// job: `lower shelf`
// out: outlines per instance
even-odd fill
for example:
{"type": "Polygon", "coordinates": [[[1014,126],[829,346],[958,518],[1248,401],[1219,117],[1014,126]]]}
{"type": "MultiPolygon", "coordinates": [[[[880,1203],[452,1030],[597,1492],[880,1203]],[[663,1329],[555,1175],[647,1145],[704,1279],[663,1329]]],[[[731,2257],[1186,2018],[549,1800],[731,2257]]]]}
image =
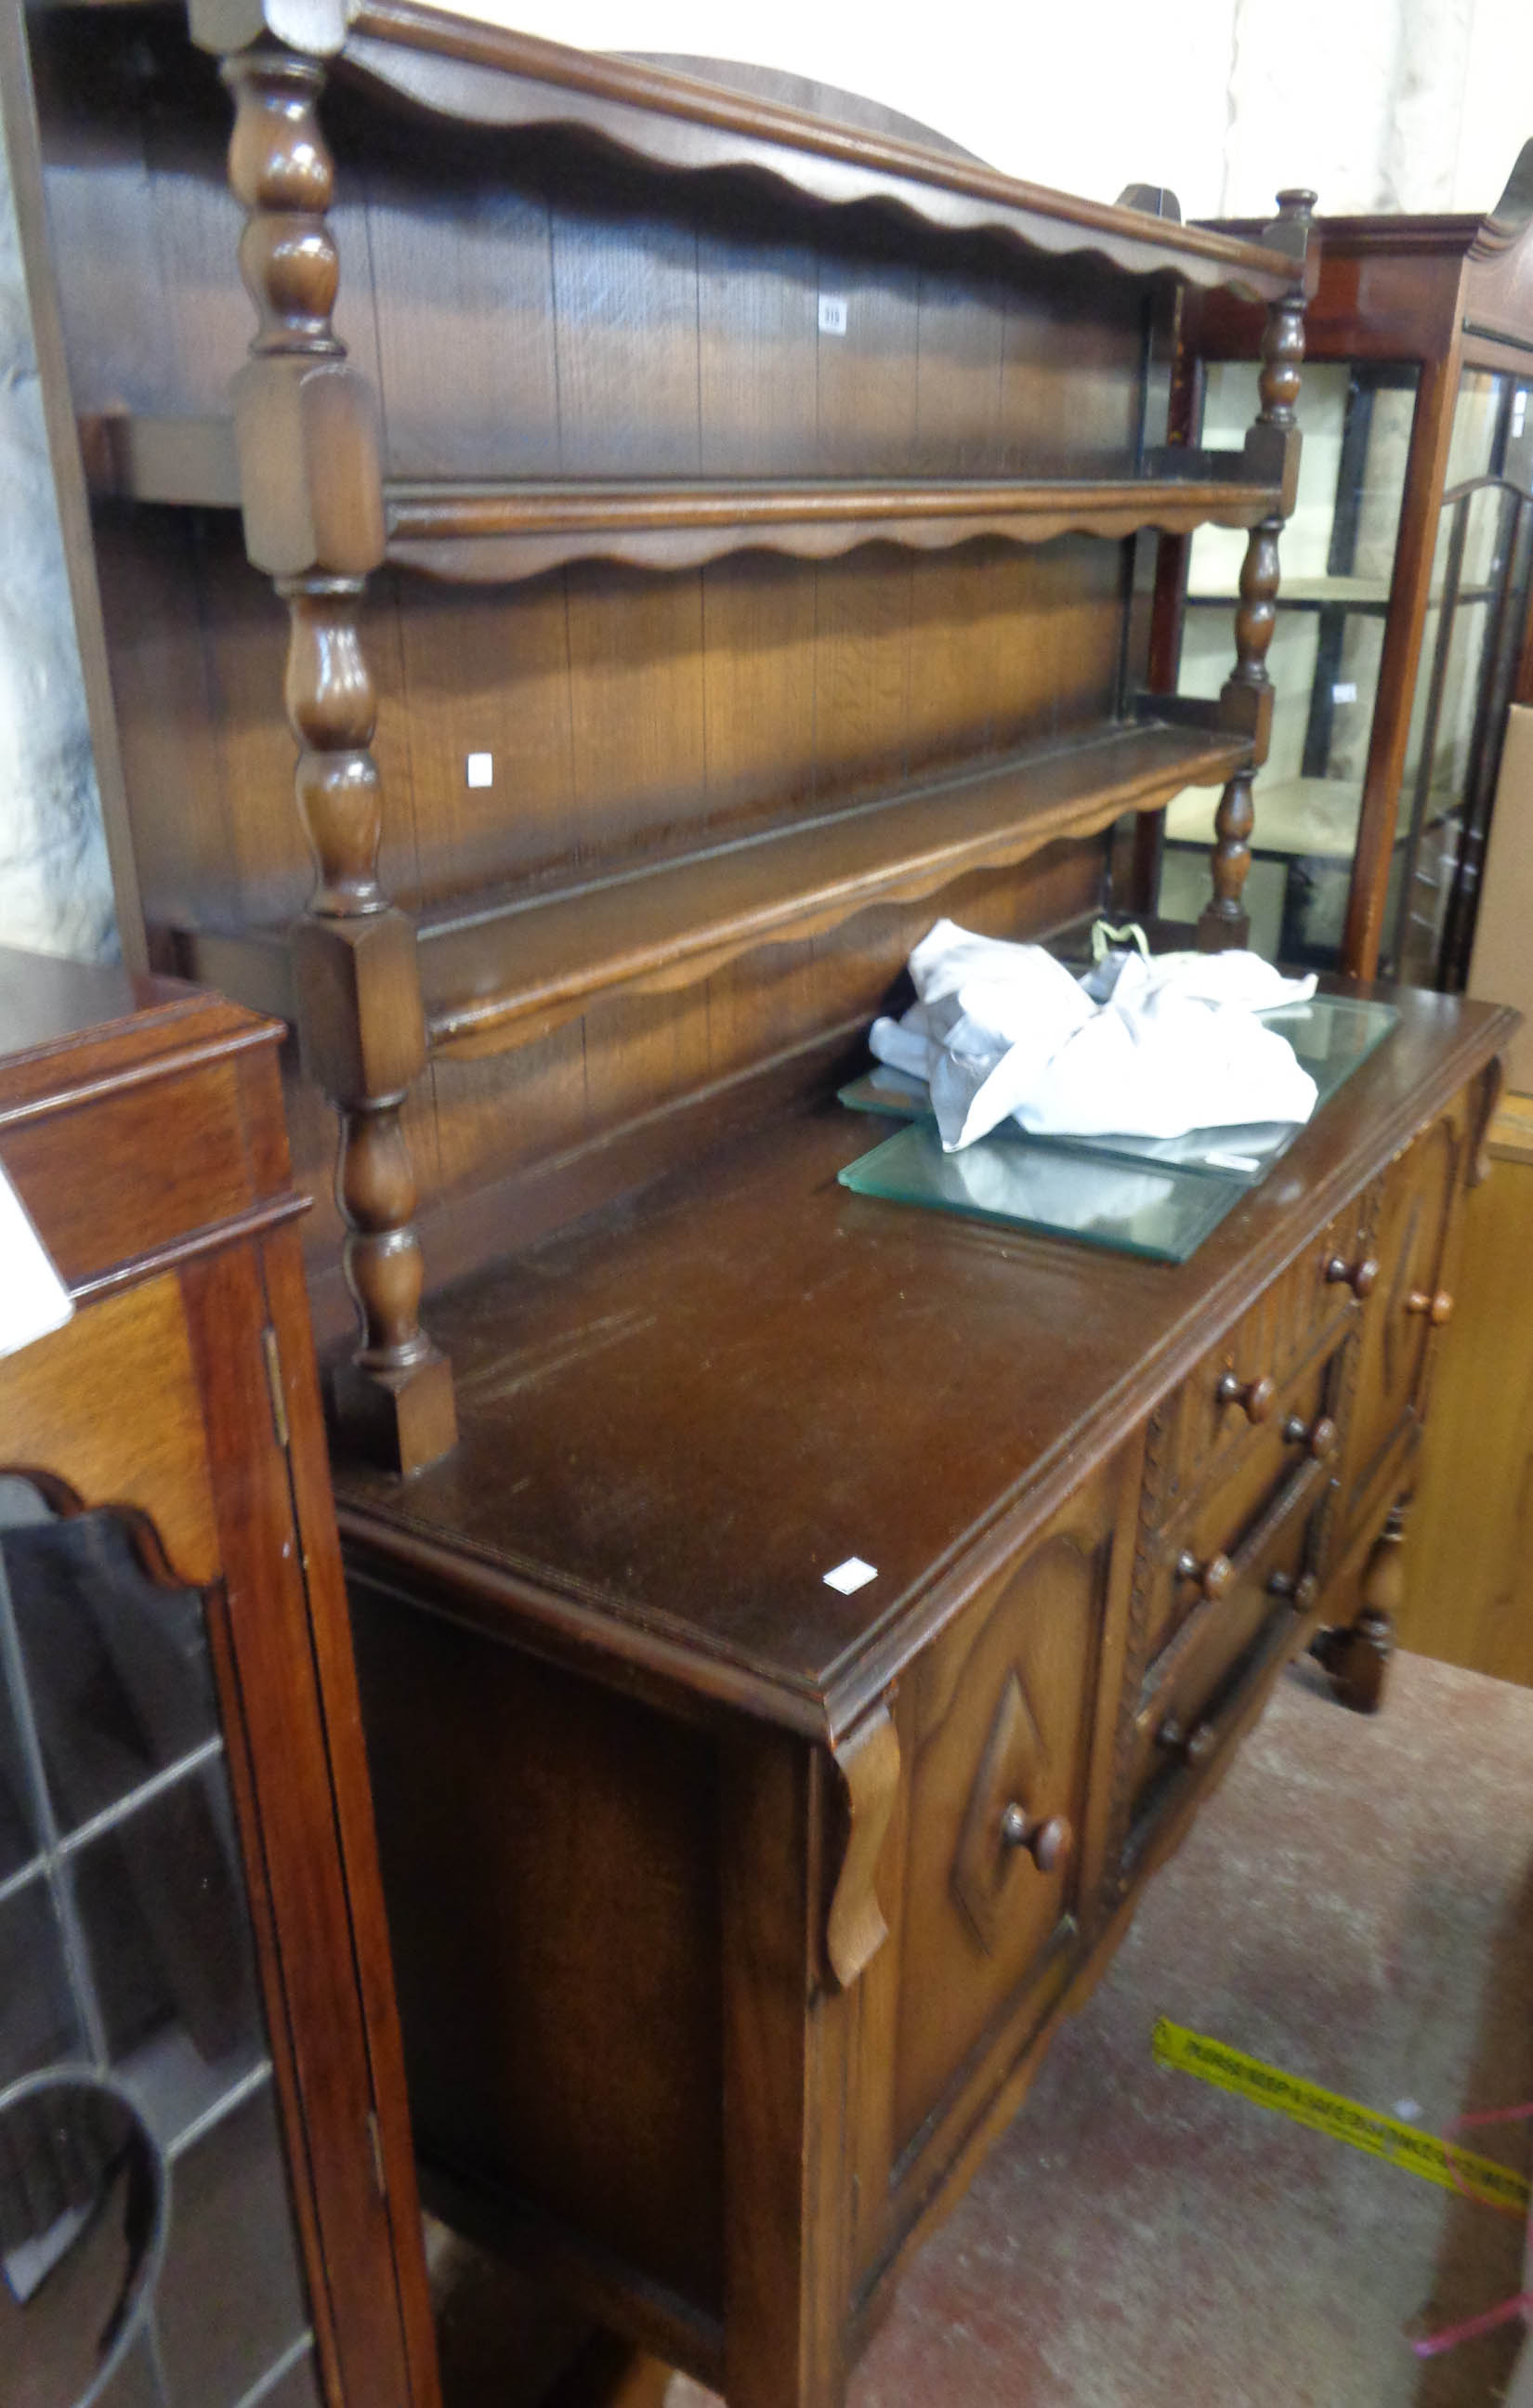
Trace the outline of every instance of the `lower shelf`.
{"type": "Polygon", "coordinates": [[[1181,728],[1115,725],[1070,743],[1022,752],[897,789],[854,806],[699,853],[529,897],[425,918],[421,926],[423,981],[433,1051],[467,1054],[495,1051],[579,1010],[598,993],[688,984],[751,946],[821,932],[875,902],[908,900],[933,893],[967,869],[1014,863],[1060,837],[1096,833],[1126,810],[1155,808],[1182,783],[1220,784],[1249,753],[1242,737],[1181,728]]]}
{"type": "MultiPolygon", "coordinates": [[[[1077,737],[966,765],[766,830],[677,856],[622,866],[575,883],[479,895],[424,911],[418,924],[422,984],[432,1052],[464,1056],[486,1055],[521,1044],[576,1015],[600,995],[689,986],[746,950],[824,932],[873,904],[921,899],[970,869],[1011,865],[1062,838],[1096,834],[1126,810],[1158,809],[1183,786],[1216,787],[1251,756],[1247,738],[1200,727],[1113,723],[1077,737]]],[[[180,962],[187,975],[217,985],[256,1008],[293,1017],[284,936],[268,931],[183,934],[180,962]]],[[[1212,810],[1204,802],[1205,834],[1211,836],[1212,810]]]]}

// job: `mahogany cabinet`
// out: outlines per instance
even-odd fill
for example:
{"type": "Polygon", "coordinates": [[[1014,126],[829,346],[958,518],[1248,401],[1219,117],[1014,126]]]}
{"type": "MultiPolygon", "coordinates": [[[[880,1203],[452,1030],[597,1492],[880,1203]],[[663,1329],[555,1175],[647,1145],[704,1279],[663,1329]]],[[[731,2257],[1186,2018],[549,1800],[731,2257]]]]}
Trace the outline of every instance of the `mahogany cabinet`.
{"type": "Polygon", "coordinates": [[[0,952],[0,1159],[75,1299],[72,1320],[0,1363],[0,2359],[45,2408],[232,2408],[258,2399],[277,2408],[434,2408],[438,2396],[395,2016],[330,1492],[276,1068],[279,1027],[174,983],[0,952]]]}
{"type": "MultiPolygon", "coordinates": [[[[1509,702],[1533,698],[1533,144],[1520,155],[1500,201],[1488,215],[1317,218],[1318,282],[1306,319],[1306,472],[1289,535],[1270,662],[1282,698],[1254,841],[1258,883],[1274,877],[1269,941],[1287,959],[1462,990],[1466,982],[1509,702]]],[[[1254,380],[1262,323],[1247,306],[1192,295],[1181,328],[1174,411],[1184,429],[1206,442],[1246,411],[1254,380]]],[[[1224,538],[1195,537],[1184,583],[1163,581],[1161,640],[1185,680],[1196,691],[1217,681],[1220,611],[1239,569],[1224,538]]],[[[1197,803],[1191,796],[1168,812],[1168,888],[1196,895],[1197,803]]]]}

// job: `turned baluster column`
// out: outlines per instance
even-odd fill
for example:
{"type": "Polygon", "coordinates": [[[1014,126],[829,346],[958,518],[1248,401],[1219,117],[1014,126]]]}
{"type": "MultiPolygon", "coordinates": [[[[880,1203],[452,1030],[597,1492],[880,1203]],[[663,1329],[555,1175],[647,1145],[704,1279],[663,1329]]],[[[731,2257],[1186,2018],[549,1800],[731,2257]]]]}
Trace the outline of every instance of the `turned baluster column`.
{"type": "Polygon", "coordinates": [[[334,1409],[344,1432],[394,1468],[407,1472],[444,1454],[456,1438],[451,1369],[420,1325],[423,1259],[415,1228],[416,1182],[401,1116],[409,1083],[425,1063],[425,1035],[413,922],[383,896],[376,875],[381,830],[380,779],[370,749],[377,704],[356,624],[366,576],[384,557],[384,530],[375,400],[332,328],[339,263],[327,222],[334,173],[316,112],[324,75],[320,60],[268,42],[241,0],[202,0],[193,27],[211,48],[248,38],[222,65],[236,108],[229,156],[230,184],[246,211],[239,263],[259,322],[234,395],[247,551],[287,604],[290,624],[284,701],[298,750],[294,796],[317,870],[315,888],[291,939],[303,1065],[340,1116],[337,1193],[346,1226],[344,1270],[360,1316],[360,1344],[333,1382],[334,1409]]]}
{"type": "Polygon", "coordinates": [[[1252,783],[1269,751],[1273,696],[1266,658],[1274,631],[1280,572],[1278,538],[1296,499],[1300,440],[1296,419],[1304,351],[1304,267],[1314,193],[1297,190],[1279,194],[1280,219],[1267,231],[1266,241],[1289,252],[1296,264],[1295,284],[1270,306],[1262,339],[1258,417],[1245,442],[1246,460],[1254,477],[1279,487],[1278,506],[1252,529],[1239,578],[1236,627],[1237,665],[1220,695],[1219,724],[1250,736],[1253,758],[1225,784],[1215,817],[1211,898],[1199,920],[1199,943],[1209,951],[1247,944],[1250,923],[1242,900],[1254,822],[1252,783]]]}

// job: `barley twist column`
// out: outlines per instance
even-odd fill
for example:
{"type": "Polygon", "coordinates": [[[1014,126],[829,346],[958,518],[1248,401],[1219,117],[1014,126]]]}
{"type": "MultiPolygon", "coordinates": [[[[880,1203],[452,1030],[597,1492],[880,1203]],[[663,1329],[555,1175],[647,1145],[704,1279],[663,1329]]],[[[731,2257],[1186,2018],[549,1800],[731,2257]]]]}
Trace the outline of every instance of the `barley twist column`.
{"type": "Polygon", "coordinates": [[[1269,749],[1274,690],[1265,662],[1275,627],[1280,572],[1278,538],[1296,499],[1299,442],[1296,415],[1304,350],[1304,264],[1314,194],[1297,190],[1279,194],[1280,216],[1266,238],[1289,251],[1296,261],[1296,282],[1270,305],[1262,340],[1258,417],[1247,439],[1246,455],[1255,476],[1279,487],[1278,507],[1252,529],[1239,579],[1235,630],[1238,660],[1220,697],[1219,724],[1250,736],[1253,757],[1225,784],[1215,818],[1211,898],[1199,922],[1199,942],[1206,951],[1245,945],[1251,925],[1242,900],[1254,822],[1253,781],[1269,749]]]}
{"type": "Polygon", "coordinates": [[[337,1194],[346,1226],[345,1272],[361,1321],[360,1343],[333,1383],[334,1407],[344,1432],[394,1468],[408,1472],[445,1453],[456,1437],[451,1369],[420,1325],[423,1259],[413,1222],[418,1192],[401,1115],[408,1086],[426,1058],[414,924],[384,896],[377,881],[382,799],[371,749],[377,702],[356,624],[367,574],[384,556],[384,529],[374,398],[332,328],[339,264],[327,220],[335,178],[316,111],[324,74],[320,61],[259,38],[222,61],[236,111],[229,155],[230,185],[247,213],[238,256],[259,322],[248,362],[236,380],[235,406],[247,550],[287,604],[290,624],[284,702],[298,750],[294,796],[315,864],[316,886],[291,937],[304,1068],[336,1106],[340,1124],[337,1194]]]}

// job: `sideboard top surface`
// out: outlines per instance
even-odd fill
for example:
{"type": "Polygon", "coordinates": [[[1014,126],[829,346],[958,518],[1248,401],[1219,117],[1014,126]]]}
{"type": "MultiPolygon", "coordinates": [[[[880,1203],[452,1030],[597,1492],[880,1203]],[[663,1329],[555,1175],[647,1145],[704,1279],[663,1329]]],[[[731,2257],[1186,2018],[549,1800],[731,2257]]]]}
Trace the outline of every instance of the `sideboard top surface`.
{"type": "Polygon", "coordinates": [[[835,1176],[877,1133],[835,1104],[779,1122],[443,1295],[432,1322],[457,1366],[461,1440],[451,1455],[405,1484],[344,1463],[337,1469],[343,1527],[353,1541],[440,1572],[456,1610],[529,1617],[718,1698],[745,1699],[792,1724],[835,1735],[1033,1524],[1056,1508],[1258,1291],[1508,1039],[1510,1014],[1453,997],[1399,992],[1400,1026],[1184,1267],[1153,1263],[852,1197],[835,1176]],[[877,1568],[877,1578],[845,1598],[824,1576],[853,1555],[877,1568]]]}

